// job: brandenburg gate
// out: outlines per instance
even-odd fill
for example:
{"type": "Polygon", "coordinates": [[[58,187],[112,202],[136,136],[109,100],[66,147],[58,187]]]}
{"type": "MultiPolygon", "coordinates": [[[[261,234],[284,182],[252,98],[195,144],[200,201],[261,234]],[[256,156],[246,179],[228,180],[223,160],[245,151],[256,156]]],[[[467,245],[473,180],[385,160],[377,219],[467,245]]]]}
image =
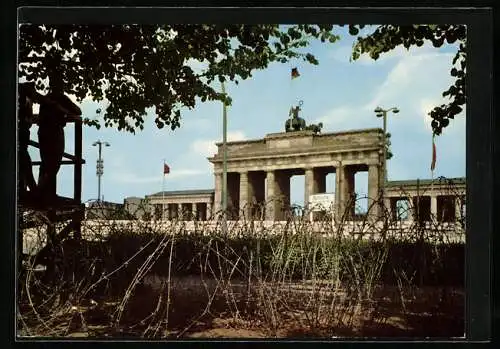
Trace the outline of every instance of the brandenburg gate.
{"type": "MultiPolygon", "coordinates": [[[[305,175],[305,203],[309,202],[309,195],[326,192],[326,174],[335,173],[335,214],[341,216],[345,214],[349,216],[354,215],[354,205],[348,205],[354,196],[355,172],[368,171],[368,203],[369,207],[382,195],[383,179],[383,130],[376,128],[341,132],[319,134],[309,130],[268,134],[263,139],[227,142],[227,190],[229,219],[236,219],[242,215],[256,219],[262,218],[275,221],[283,220],[290,206],[290,178],[295,175],[305,175]],[[266,205],[263,213],[257,209],[266,205]]],[[[214,165],[215,185],[214,213],[222,209],[223,143],[217,143],[218,153],[207,159],[214,165]]],[[[375,204],[369,211],[372,216],[378,217],[380,208],[375,204]]]]}

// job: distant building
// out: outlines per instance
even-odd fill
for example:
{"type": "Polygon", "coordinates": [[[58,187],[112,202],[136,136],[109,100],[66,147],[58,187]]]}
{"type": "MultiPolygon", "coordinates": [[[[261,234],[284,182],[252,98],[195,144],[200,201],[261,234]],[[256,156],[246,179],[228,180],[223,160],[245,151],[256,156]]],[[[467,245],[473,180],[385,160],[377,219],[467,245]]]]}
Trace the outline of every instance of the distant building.
{"type": "Polygon", "coordinates": [[[124,209],[128,214],[136,219],[147,220],[151,219],[152,215],[152,208],[147,199],[138,197],[128,197],[124,199],[124,209]]]}
{"type": "MultiPolygon", "coordinates": [[[[384,188],[384,208],[390,212],[392,220],[403,220],[423,222],[433,220],[444,222],[463,221],[465,216],[465,204],[466,183],[465,178],[454,178],[448,179],[442,178],[433,181],[426,179],[395,181],[388,181],[384,188]]],[[[209,220],[213,218],[215,189],[200,189],[196,190],[165,191],[148,195],[144,198],[136,197],[129,197],[124,200],[125,211],[136,219],[150,219],[209,220]]],[[[314,198],[328,197],[329,202],[334,203],[335,193],[314,194],[314,198]]],[[[303,208],[295,205],[291,207],[293,215],[302,216],[303,208]]],[[[353,214],[352,219],[357,220],[364,214],[353,214]]]]}
{"type": "Polygon", "coordinates": [[[130,219],[129,215],[125,213],[123,204],[116,203],[103,201],[93,201],[85,203],[85,219],[130,219]]]}
{"type": "Polygon", "coordinates": [[[145,196],[145,198],[131,197],[124,199],[125,210],[138,219],[163,219],[168,220],[172,219],[189,220],[208,220],[212,218],[212,210],[214,203],[214,189],[207,190],[201,189],[199,190],[190,190],[168,191],[160,192],[145,196]]]}
{"type": "Polygon", "coordinates": [[[465,212],[466,204],[465,200],[466,190],[466,178],[443,178],[432,181],[431,179],[415,180],[390,181],[385,185],[384,195],[385,206],[391,213],[391,217],[396,220],[413,220],[422,222],[429,221],[433,218],[439,222],[454,222],[455,220],[462,221],[465,216],[465,212]]]}

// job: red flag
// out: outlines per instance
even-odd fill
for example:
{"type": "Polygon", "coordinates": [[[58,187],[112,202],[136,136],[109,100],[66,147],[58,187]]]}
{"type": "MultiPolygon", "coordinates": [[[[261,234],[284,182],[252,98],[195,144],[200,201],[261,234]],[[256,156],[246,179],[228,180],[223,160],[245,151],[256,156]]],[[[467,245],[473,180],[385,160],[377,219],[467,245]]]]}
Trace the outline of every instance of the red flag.
{"type": "Polygon", "coordinates": [[[170,170],[169,166],[165,163],[164,164],[164,174],[168,174],[170,171],[170,170]]]}
{"type": "Polygon", "coordinates": [[[296,78],[300,76],[300,73],[299,73],[297,68],[292,68],[291,73],[291,79],[292,79],[296,78]]]}
{"type": "Polygon", "coordinates": [[[433,133],[432,144],[432,158],[431,167],[431,171],[434,171],[436,163],[436,149],[435,140],[435,136],[433,133]]]}

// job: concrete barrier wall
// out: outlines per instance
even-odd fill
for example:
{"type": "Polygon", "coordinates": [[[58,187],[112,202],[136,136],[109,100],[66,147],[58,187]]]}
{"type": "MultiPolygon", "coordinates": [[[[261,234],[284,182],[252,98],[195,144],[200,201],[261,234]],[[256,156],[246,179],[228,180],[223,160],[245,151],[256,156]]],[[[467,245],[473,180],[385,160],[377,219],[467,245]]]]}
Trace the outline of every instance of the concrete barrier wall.
{"type": "MultiPolygon", "coordinates": [[[[294,221],[227,221],[227,230],[230,236],[249,235],[263,236],[265,235],[298,234],[305,232],[313,232],[324,236],[349,237],[358,239],[377,240],[384,238],[389,238],[412,241],[421,236],[427,241],[435,243],[465,243],[465,231],[460,224],[450,223],[433,224],[429,222],[424,227],[418,227],[414,222],[396,221],[385,227],[384,222],[369,223],[349,221],[340,225],[333,222],[313,222],[300,220],[294,221]]],[[[224,231],[222,221],[160,221],[108,220],[84,220],[82,224],[82,238],[91,241],[102,241],[112,232],[118,233],[137,232],[148,232],[182,234],[198,234],[209,235],[220,234],[224,231]]],[[[24,231],[23,252],[29,254],[36,253],[40,246],[44,246],[46,237],[43,228],[32,228],[24,231]]],[[[61,228],[65,223],[61,223],[61,228]]]]}

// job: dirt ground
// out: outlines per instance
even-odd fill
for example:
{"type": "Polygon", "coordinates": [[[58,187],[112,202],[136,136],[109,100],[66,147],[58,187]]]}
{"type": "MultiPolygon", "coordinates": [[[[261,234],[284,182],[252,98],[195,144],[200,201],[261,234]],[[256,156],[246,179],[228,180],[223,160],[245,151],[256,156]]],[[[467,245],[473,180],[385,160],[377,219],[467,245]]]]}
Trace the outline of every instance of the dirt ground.
{"type": "MultiPolygon", "coordinates": [[[[394,286],[379,286],[374,290],[372,300],[357,309],[345,290],[339,290],[335,299],[345,299],[332,308],[333,291],[331,287],[308,283],[298,283],[286,285],[263,285],[256,287],[241,281],[234,281],[230,285],[218,283],[215,279],[201,280],[197,278],[179,278],[171,281],[170,302],[166,302],[168,295],[159,278],[149,277],[134,292],[124,305],[122,296],[112,299],[97,299],[91,303],[74,305],[51,326],[61,330],[52,332],[68,337],[79,338],[206,338],[298,338],[381,337],[435,337],[439,338],[462,337],[464,333],[465,292],[459,289],[429,287],[403,289],[403,298],[399,289],[394,286]],[[119,324],[115,323],[117,311],[121,311],[119,324]],[[168,303],[168,325],[166,322],[168,303]]],[[[34,335],[21,329],[20,336],[34,335]]],[[[25,322],[19,329],[34,327],[25,322]]]]}

